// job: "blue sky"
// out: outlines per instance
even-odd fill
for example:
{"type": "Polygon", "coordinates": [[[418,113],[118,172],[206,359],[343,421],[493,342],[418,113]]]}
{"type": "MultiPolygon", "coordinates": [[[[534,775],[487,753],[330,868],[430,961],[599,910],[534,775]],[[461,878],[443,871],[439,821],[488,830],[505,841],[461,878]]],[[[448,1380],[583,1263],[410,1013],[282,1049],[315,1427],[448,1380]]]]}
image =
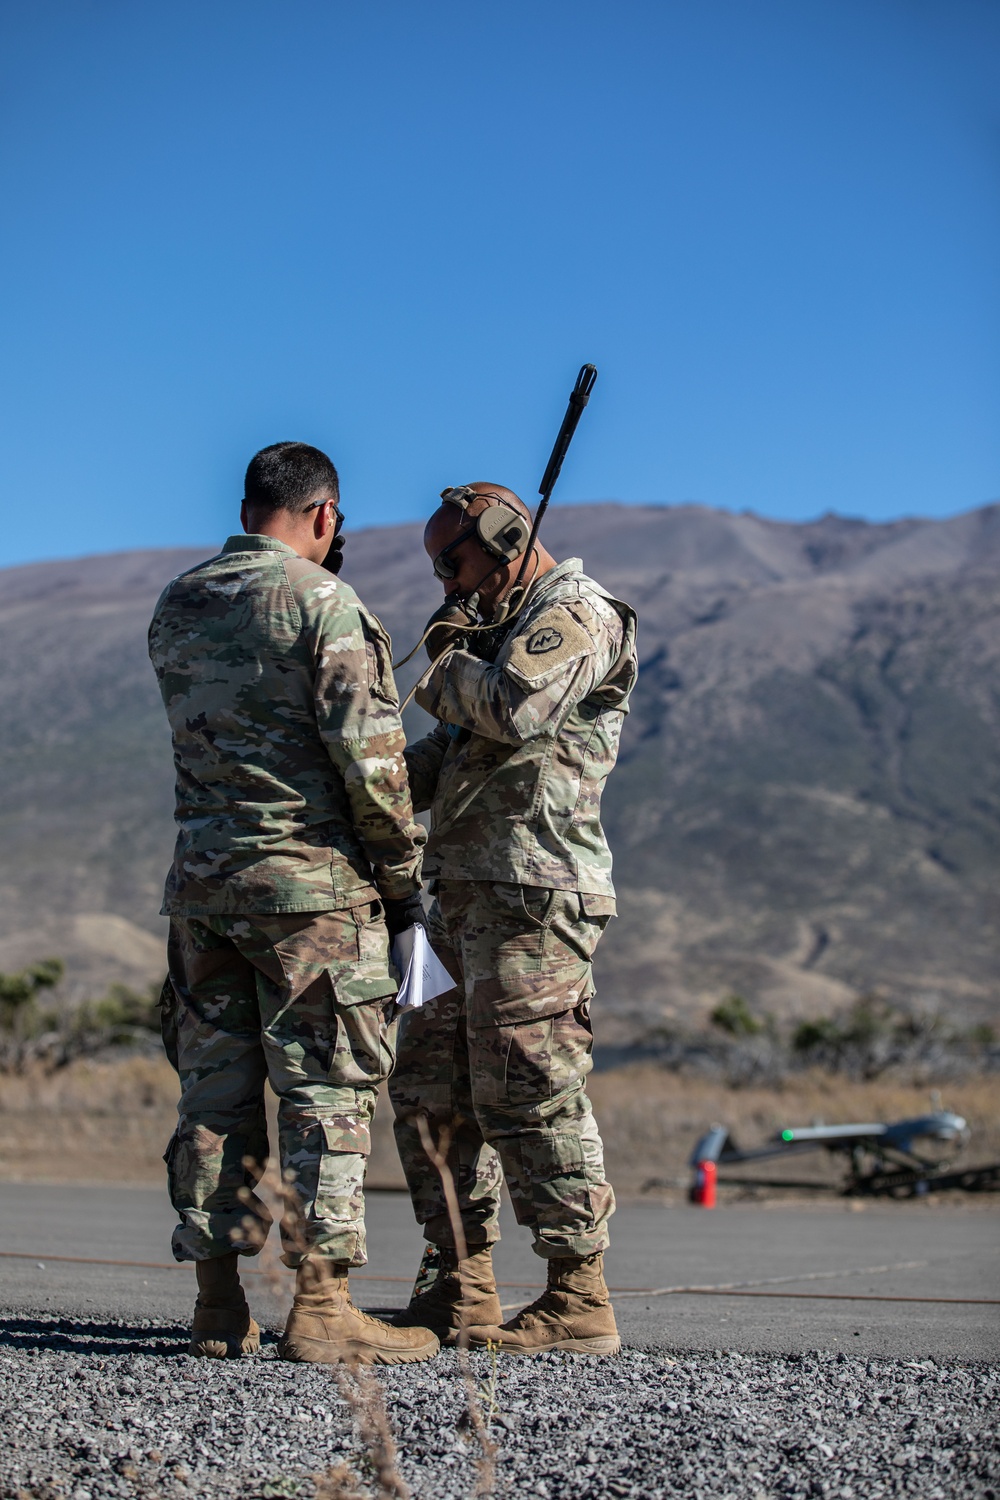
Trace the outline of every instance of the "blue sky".
{"type": "Polygon", "coordinates": [[[950,514],[1000,497],[1000,7],[992,0],[513,0],[499,6],[419,0],[9,0],[0,13],[0,265],[6,294],[0,399],[4,454],[0,564],[124,548],[212,542],[230,531],[247,458],[264,443],[295,436],[328,449],[340,468],[350,525],[422,517],[444,485],[486,477],[533,496],[578,365],[593,360],[601,376],[562,476],[556,498],[701,503],[796,520],[831,509],[872,518],[950,514]]]}

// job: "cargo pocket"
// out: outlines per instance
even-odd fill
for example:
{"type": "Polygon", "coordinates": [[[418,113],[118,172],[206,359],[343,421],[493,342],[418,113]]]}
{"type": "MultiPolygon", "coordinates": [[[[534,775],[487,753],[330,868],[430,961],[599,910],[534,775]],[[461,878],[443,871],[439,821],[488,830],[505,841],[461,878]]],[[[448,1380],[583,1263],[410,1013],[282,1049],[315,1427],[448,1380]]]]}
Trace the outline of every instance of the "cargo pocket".
{"type": "Polygon", "coordinates": [[[546,927],[551,919],[556,892],[552,888],[521,885],[519,889],[521,909],[530,922],[541,928],[546,927]]]}
{"type": "Polygon", "coordinates": [[[393,1005],[392,997],[382,997],[372,1000],[343,1001],[339,996],[335,1008],[335,1039],[331,1054],[327,1080],[333,1087],[375,1088],[389,1076],[395,1061],[393,1042],[394,1027],[390,1015],[393,1005]]]}
{"type": "Polygon", "coordinates": [[[542,1019],[500,1029],[506,1044],[504,1048],[503,1082],[504,1102],[514,1107],[527,1108],[547,1102],[553,1094],[552,1064],[553,1046],[553,1031],[557,1018],[550,1015],[542,1019]]]}
{"type": "Polygon", "coordinates": [[[481,924],[482,936],[480,943],[489,942],[495,954],[497,964],[509,973],[538,974],[542,970],[549,931],[562,893],[547,887],[529,886],[507,882],[492,882],[488,888],[491,894],[489,906],[481,910],[477,907],[474,920],[481,924]]]}
{"type": "Polygon", "coordinates": [[[580,901],[583,914],[587,919],[603,918],[605,923],[617,914],[617,905],[615,897],[611,896],[588,893],[580,893],[580,901]]]}
{"type": "Polygon", "coordinates": [[[512,912],[512,919],[504,912],[504,927],[497,926],[498,939],[489,956],[491,963],[480,962],[481,979],[478,975],[467,996],[470,1029],[534,1023],[569,1010],[591,995],[590,954],[600,932],[581,921],[581,898],[576,892],[524,886],[519,888],[493,887],[498,899],[502,890],[505,904],[512,912]]]}
{"type": "Polygon", "coordinates": [[[475,1098],[485,1104],[499,1105],[526,1111],[541,1107],[557,1096],[572,1092],[591,1069],[592,1036],[586,1004],[518,1025],[496,1027],[492,1032],[477,1033],[475,1037],[478,1075],[475,1098]]]}
{"type": "Polygon", "coordinates": [[[552,937],[588,964],[610,920],[616,913],[616,903],[613,897],[568,892],[559,894],[564,898],[551,926],[552,937]]]}
{"type": "Polygon", "coordinates": [[[313,1241],[326,1255],[353,1260],[363,1242],[364,1178],[371,1144],[369,1128],[371,1113],[362,1106],[357,1113],[336,1114],[321,1120],[323,1148],[318,1164],[313,1241]]]}
{"type": "Polygon", "coordinates": [[[376,900],[356,906],[344,915],[354,920],[354,961],[330,964],[329,971],[336,1001],[340,1006],[351,1006],[395,996],[398,986],[390,969],[389,940],[381,901],[376,900]]]}

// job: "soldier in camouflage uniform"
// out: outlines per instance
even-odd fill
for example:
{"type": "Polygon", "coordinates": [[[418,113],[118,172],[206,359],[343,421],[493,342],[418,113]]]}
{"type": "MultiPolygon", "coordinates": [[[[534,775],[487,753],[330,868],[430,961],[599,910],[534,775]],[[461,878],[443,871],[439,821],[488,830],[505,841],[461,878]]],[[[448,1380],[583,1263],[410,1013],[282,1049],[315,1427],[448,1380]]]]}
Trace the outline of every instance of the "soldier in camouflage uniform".
{"type": "Polygon", "coordinates": [[[168,584],[155,609],[148,641],[173,736],[178,836],[162,909],[171,918],[165,1023],[182,1081],[178,1123],[166,1155],[172,1203],[180,1216],[172,1244],[177,1260],[195,1260],[199,1287],[190,1351],[215,1357],[254,1349],[259,1339],[238,1276],[238,1256],[259,1250],[270,1218],[253,1190],[269,1151],[264,1108],[265,1079],[278,1097],[280,1161],[296,1199],[281,1225],[285,1262],[297,1269],[296,1299],[279,1351],[287,1358],[328,1361],[349,1358],[387,1362],[427,1358],[439,1345],[426,1329],[396,1330],[353,1309],[347,1291],[347,1270],[366,1261],[362,1187],[377,1089],[392,1065],[390,935],[421,919],[419,876],[424,831],[413,819],[388,636],[336,572],[340,559],[337,474],[328,457],[301,443],[262,449],[247,469],[242,535],[230,537],[221,553],[168,584]]]}
{"type": "MultiPolygon", "coordinates": [[[[635,614],[584,574],[578,558],[559,564],[537,543],[528,569],[529,591],[493,661],[477,655],[477,635],[449,639],[438,628],[428,649],[435,661],[417,689],[417,701],[440,722],[433,732],[406,752],[415,808],[432,810],[432,827],[423,867],[437,887],[430,935],[458,987],[401,1021],[396,1069],[390,1085],[397,1140],[418,1219],[441,1267],[435,1282],[415,1295],[401,1321],[426,1324],[452,1342],[464,1326],[477,1343],[490,1338],[514,1353],[564,1347],[592,1353],[616,1352],[619,1342],[601,1266],[614,1200],[585,1080],[592,1065],[591,957],[615,906],[610,854],[600,823],[600,796],[617,754],[620,732],[636,671],[635,614]],[[533,1234],[535,1251],[548,1263],[548,1289],[541,1299],[502,1327],[489,1254],[497,1239],[501,1179],[505,1177],[517,1217],[533,1234]],[[460,1265],[440,1183],[421,1147],[415,1119],[422,1112],[447,1140],[469,1255],[460,1265]]],[[[464,515],[446,502],[428,523],[424,546],[435,560],[445,552],[457,566],[445,590],[461,598],[475,591],[488,620],[509,591],[521,559],[491,569],[468,521],[495,503],[528,514],[516,496],[501,487],[477,485],[446,494],[468,494],[464,515]]]]}

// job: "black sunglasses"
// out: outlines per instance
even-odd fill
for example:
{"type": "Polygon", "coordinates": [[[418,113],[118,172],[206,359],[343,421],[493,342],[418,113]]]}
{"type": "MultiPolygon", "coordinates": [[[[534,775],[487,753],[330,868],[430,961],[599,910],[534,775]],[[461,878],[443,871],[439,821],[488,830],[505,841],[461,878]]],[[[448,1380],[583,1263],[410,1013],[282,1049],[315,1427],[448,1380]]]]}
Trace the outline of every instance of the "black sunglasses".
{"type": "Polygon", "coordinates": [[[304,508],[302,512],[304,514],[328,504],[333,504],[335,508],[335,513],[337,518],[334,530],[335,537],[340,533],[344,521],[344,517],[339,507],[339,502],[329,498],[310,503],[304,508]]]}
{"type": "Polygon", "coordinates": [[[443,581],[451,581],[457,576],[458,567],[449,554],[477,533],[477,526],[473,525],[460,533],[436,555],[432,562],[433,571],[436,577],[443,581]]]}

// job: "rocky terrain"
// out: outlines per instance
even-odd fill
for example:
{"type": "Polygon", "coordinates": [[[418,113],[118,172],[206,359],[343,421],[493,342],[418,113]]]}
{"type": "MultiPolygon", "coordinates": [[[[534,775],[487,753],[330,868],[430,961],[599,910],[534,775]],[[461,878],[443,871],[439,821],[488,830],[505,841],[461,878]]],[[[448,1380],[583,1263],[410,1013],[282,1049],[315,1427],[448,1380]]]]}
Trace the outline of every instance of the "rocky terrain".
{"type": "MultiPolygon", "coordinates": [[[[577,555],[606,586],[638,607],[642,673],[606,805],[622,911],[598,956],[601,999],[614,1035],[626,1037],[653,1023],[695,1022],[732,990],[778,1015],[827,1013],[872,990],[912,1007],[937,1006],[965,1025],[991,1017],[997,1000],[1000,833],[1000,505],[947,519],[874,525],[832,515],[799,526],[700,508],[596,504],[554,509],[544,533],[555,556],[577,555]]],[[[172,844],[170,747],[145,648],[145,627],[162,583],[213,550],[205,548],[102,556],[0,570],[0,970],[55,953],[68,959],[74,992],[154,979],[162,966],[161,882],[172,844]]],[[[398,655],[408,649],[440,595],[420,549],[419,525],[353,532],[343,573],[392,629],[398,655]]],[[[407,732],[421,734],[426,718],[411,708],[407,732]]]]}
{"type": "Polygon", "coordinates": [[[501,1355],[494,1379],[486,1355],[474,1355],[474,1373],[495,1456],[484,1473],[481,1447],[469,1427],[466,1389],[451,1351],[428,1364],[381,1370],[373,1379],[394,1436],[397,1457],[376,1488],[371,1470],[385,1449],[361,1436],[367,1413],[350,1406],[332,1370],[284,1364],[274,1357],[273,1334],[258,1358],[220,1364],[184,1355],[182,1327],[105,1324],[40,1316],[0,1317],[0,1494],[13,1500],[99,1500],[153,1495],[228,1500],[300,1495],[325,1500],[363,1500],[374,1493],[440,1500],[483,1494],[518,1494],[546,1500],[674,1496],[798,1500],[823,1495],[872,1500],[894,1496],[923,1500],[983,1500],[1000,1492],[1000,1464],[994,1419],[998,1382],[996,1369],[912,1360],[863,1360],[819,1351],[796,1357],[648,1355],[637,1349],[600,1361],[553,1353],[522,1361],[501,1355]]]}

